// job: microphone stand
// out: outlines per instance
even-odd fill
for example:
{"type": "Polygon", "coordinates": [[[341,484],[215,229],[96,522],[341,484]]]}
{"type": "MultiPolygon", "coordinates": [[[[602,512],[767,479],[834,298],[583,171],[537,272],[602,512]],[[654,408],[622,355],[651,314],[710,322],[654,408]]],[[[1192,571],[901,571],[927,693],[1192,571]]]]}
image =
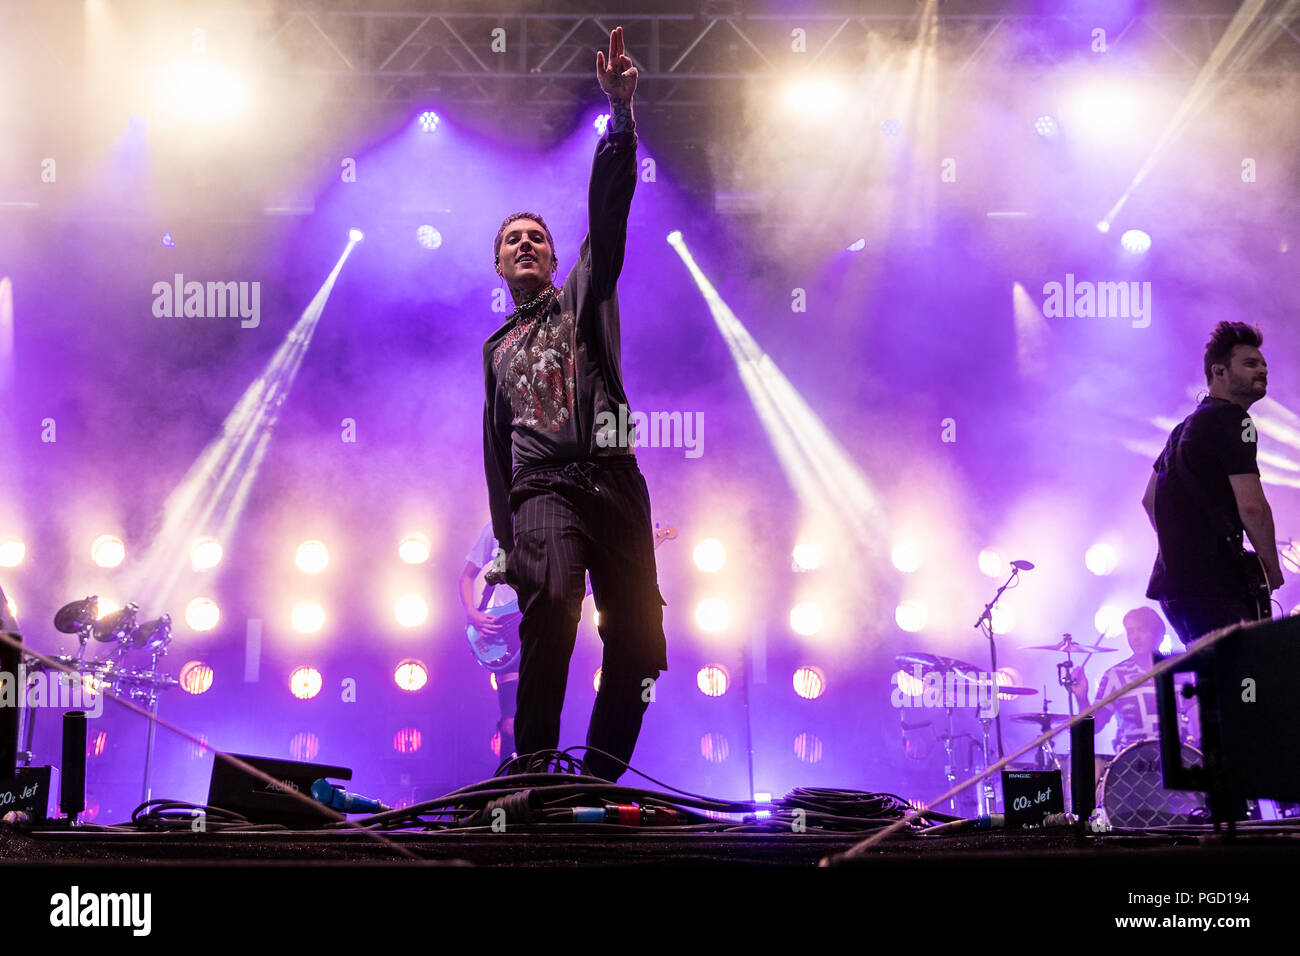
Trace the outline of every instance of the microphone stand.
{"type": "MultiPolygon", "coordinates": [[[[973,626],[981,630],[990,645],[991,673],[994,684],[994,693],[997,688],[997,654],[995,638],[991,622],[991,613],[1002,595],[1018,578],[1021,569],[1013,566],[1011,575],[995,594],[973,626]]],[[[1001,708],[999,707],[995,716],[996,735],[999,759],[1004,756],[1001,719],[1001,708]]]]}

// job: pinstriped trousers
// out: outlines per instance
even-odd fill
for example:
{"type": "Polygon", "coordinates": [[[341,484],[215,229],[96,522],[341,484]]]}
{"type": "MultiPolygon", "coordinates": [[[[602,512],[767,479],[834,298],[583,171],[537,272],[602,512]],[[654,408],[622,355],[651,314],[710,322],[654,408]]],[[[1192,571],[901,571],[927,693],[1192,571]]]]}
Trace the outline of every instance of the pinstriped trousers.
{"type": "Polygon", "coordinates": [[[510,494],[514,547],[507,558],[506,576],[519,598],[521,655],[515,724],[517,751],[522,755],[558,748],[561,713],[585,589],[585,575],[589,571],[603,649],[601,682],[588,727],[586,745],[614,755],[615,761],[590,752],[583,759],[589,773],[616,781],[632,756],[650,696],[651,684],[667,666],[662,609],[665,603],[658,588],[648,488],[632,454],[604,456],[525,468],[515,477],[510,494]]]}

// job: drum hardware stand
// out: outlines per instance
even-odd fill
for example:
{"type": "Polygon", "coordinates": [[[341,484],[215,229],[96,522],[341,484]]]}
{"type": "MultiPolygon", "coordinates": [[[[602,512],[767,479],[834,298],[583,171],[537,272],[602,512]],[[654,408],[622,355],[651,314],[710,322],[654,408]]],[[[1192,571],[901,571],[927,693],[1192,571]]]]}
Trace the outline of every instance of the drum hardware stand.
{"type": "MultiPolygon", "coordinates": [[[[955,707],[950,704],[947,708],[947,733],[942,737],[945,753],[945,775],[951,791],[956,782],[955,754],[953,748],[953,743],[956,738],[954,734],[953,718],[955,707]]],[[[950,799],[950,809],[956,814],[956,793],[950,799]]]]}
{"type": "MultiPolygon", "coordinates": [[[[997,795],[991,774],[982,778],[979,794],[979,816],[990,816],[997,812],[997,795]]],[[[996,718],[984,717],[978,717],[982,732],[982,750],[983,762],[982,771],[986,771],[991,766],[989,744],[989,728],[996,718]]]]}

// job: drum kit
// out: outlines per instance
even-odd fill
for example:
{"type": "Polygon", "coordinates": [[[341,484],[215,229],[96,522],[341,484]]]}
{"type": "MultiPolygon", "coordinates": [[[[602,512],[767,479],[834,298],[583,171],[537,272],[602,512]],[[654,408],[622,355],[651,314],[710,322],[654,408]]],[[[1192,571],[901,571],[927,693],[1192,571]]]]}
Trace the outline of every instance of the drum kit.
{"type": "MultiPolygon", "coordinates": [[[[76,655],[62,655],[44,659],[28,656],[23,663],[30,683],[50,671],[60,680],[80,681],[85,691],[140,702],[149,714],[142,795],[144,801],[150,800],[149,781],[155,740],[158,697],[161,691],[179,685],[178,679],[159,670],[172,639],[172,619],[168,613],[144,622],[139,622],[139,606],[134,603],[102,616],[98,615],[98,597],[93,595],[64,605],[55,615],[54,626],[61,633],[78,635],[80,645],[76,655]],[[109,646],[100,658],[86,661],[88,645],[92,640],[109,646]],[[147,655],[148,667],[129,666],[127,654],[147,655]]],[[[22,718],[20,762],[29,764],[33,756],[32,744],[35,730],[36,708],[23,707],[22,718]]]]}
{"type": "MultiPolygon", "coordinates": [[[[1203,813],[1203,796],[1187,791],[1164,790],[1158,741],[1145,739],[1130,743],[1113,756],[1096,754],[1097,806],[1103,808],[1111,825],[1121,827],[1148,827],[1188,822],[1203,813]]],[[[1067,634],[1054,644],[1024,646],[1020,650],[1056,653],[1064,656],[1056,665],[1060,685],[1066,690],[1068,713],[1052,713],[1044,686],[1042,711],[1011,715],[1012,722],[1033,725],[1040,735],[1076,717],[1075,674],[1094,654],[1114,653],[1119,649],[1102,645],[1100,637],[1096,644],[1082,644],[1067,634]],[[1084,655],[1077,663],[1075,655],[1084,655]]],[[[987,685],[989,679],[973,665],[957,659],[928,653],[914,652],[896,655],[898,667],[937,674],[946,689],[987,685]]],[[[939,735],[946,754],[945,775],[950,787],[957,782],[958,769],[954,743],[965,735],[954,732],[954,715],[964,697],[945,692],[944,702],[947,712],[946,733],[939,735]]],[[[1056,753],[1050,738],[1037,749],[1031,770],[1062,770],[1064,794],[1070,795],[1069,760],[1056,753]]],[[[982,739],[976,750],[983,765],[966,768],[976,772],[992,765],[988,733],[995,717],[983,709],[977,713],[982,739]]],[[[992,777],[985,778],[977,799],[979,815],[996,812],[997,798],[992,777]]],[[[1038,694],[1035,689],[1000,684],[995,690],[1004,701],[1038,694]]],[[[1181,744],[1185,765],[1199,765],[1203,756],[1186,733],[1181,744]]],[[[966,706],[973,706],[975,696],[969,692],[964,698],[966,706]]],[[[1185,728],[1189,725],[1185,706],[1180,718],[1185,728]]],[[[955,796],[949,803],[955,812],[957,808],[955,796]]]]}

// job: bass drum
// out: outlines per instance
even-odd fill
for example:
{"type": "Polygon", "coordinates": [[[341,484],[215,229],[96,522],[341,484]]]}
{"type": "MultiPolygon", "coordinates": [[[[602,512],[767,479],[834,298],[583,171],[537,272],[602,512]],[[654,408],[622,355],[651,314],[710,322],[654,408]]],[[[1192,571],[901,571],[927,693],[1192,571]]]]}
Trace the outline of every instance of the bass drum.
{"type": "MultiPolygon", "coordinates": [[[[1098,784],[1097,804],[1104,809],[1112,827],[1136,828],[1189,823],[1194,811],[1205,810],[1203,795],[1192,791],[1166,790],[1163,786],[1159,742],[1153,739],[1140,741],[1122,749],[1108,765],[1098,784]]],[[[1202,753],[1185,743],[1180,743],[1183,765],[1199,767],[1202,763],[1202,753]]]]}

